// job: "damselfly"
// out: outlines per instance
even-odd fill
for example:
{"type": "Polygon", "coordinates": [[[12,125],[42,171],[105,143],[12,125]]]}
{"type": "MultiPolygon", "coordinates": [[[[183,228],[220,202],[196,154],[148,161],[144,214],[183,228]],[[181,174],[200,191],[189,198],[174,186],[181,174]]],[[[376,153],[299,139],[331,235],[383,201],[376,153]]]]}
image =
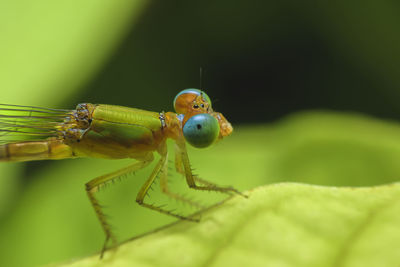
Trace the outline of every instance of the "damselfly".
{"type": "Polygon", "coordinates": [[[208,147],[220,139],[231,134],[233,130],[231,125],[222,114],[213,111],[210,99],[206,93],[197,89],[187,89],[180,92],[174,99],[174,106],[176,113],[170,112],[154,112],[119,106],[86,103],[77,105],[76,110],[53,109],[27,106],[0,104],[0,161],[8,162],[89,157],[113,159],[131,158],[137,160],[132,164],[119,170],[100,176],[86,183],[85,188],[90,201],[105,233],[106,239],[103,247],[102,255],[110,239],[114,244],[117,242],[105,215],[94,193],[102,186],[125,174],[132,173],[149,165],[154,159],[153,152],[158,152],[160,158],[151,174],[139,191],[136,198],[137,203],[148,208],[180,219],[196,221],[196,219],[173,212],[145,201],[147,193],[157,176],[159,176],[162,192],[179,201],[193,203],[190,199],[170,191],[167,184],[167,173],[168,151],[166,143],[167,138],[175,140],[175,167],[177,172],[185,176],[188,186],[193,189],[215,191],[240,194],[237,190],[231,187],[221,187],[200,178],[192,173],[185,142],[199,148],[208,147]]]}

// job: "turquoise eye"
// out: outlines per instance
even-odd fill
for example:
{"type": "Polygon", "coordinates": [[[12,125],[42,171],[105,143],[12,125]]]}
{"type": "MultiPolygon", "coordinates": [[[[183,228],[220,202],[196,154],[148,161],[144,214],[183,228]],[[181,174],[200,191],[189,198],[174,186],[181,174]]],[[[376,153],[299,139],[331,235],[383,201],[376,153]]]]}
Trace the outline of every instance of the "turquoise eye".
{"type": "Polygon", "coordinates": [[[183,128],[183,133],[186,140],[189,143],[193,146],[198,148],[202,148],[207,147],[214,143],[217,139],[219,135],[220,128],[217,119],[210,115],[211,114],[203,113],[201,114],[195,115],[190,118],[186,122],[183,128]]]}

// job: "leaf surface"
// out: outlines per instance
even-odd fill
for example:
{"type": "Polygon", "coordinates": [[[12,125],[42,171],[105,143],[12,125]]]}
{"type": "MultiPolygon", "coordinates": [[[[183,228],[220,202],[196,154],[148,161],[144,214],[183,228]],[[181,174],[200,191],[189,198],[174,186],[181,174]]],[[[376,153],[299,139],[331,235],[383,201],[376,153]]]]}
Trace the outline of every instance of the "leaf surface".
{"type": "Polygon", "coordinates": [[[400,259],[398,249],[400,242],[400,183],[367,188],[342,188],[305,185],[293,183],[282,183],[274,185],[260,187],[248,192],[248,199],[237,196],[204,212],[200,224],[182,221],[135,240],[129,241],[114,250],[108,251],[102,261],[97,255],[75,262],[67,266],[222,266],[374,266],[398,266],[400,259]]]}

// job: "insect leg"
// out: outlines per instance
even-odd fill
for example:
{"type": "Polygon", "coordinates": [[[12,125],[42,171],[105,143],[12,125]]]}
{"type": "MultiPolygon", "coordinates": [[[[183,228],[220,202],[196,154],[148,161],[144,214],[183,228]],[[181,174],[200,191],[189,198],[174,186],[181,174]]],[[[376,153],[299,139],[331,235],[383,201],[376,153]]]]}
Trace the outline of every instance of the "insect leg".
{"type": "Polygon", "coordinates": [[[143,185],[138,193],[136,198],[136,202],[140,205],[145,207],[159,212],[168,215],[181,219],[186,220],[193,221],[197,221],[199,220],[193,218],[184,216],[162,208],[162,206],[157,206],[153,204],[149,204],[144,202],[145,197],[146,197],[148,192],[155,180],[157,176],[162,170],[165,166],[167,161],[167,156],[168,156],[166,143],[164,142],[161,147],[159,151],[161,157],[150,176],[143,185]]]}
{"type": "MultiPolygon", "coordinates": [[[[178,145],[176,143],[175,145],[175,167],[176,171],[184,176],[186,176],[186,175],[183,163],[182,154],[178,145]]],[[[192,173],[193,179],[197,182],[204,185],[212,186],[217,187],[217,185],[211,182],[199,177],[196,175],[192,173]]]]}
{"type": "Polygon", "coordinates": [[[97,192],[101,186],[125,174],[131,173],[145,167],[153,161],[153,156],[151,152],[143,161],[136,162],[126,167],[108,174],[97,177],[85,184],[85,188],[90,201],[105,233],[106,239],[100,257],[102,258],[107,246],[108,241],[111,240],[114,245],[117,243],[116,237],[113,235],[110,224],[107,222],[106,217],[102,209],[102,207],[95,196],[95,192],[97,192]]]}
{"type": "Polygon", "coordinates": [[[180,201],[188,204],[196,208],[204,208],[206,207],[184,196],[177,193],[171,192],[168,186],[168,164],[167,166],[168,158],[168,154],[166,154],[166,159],[164,164],[162,167],[160,175],[160,183],[161,191],[168,196],[178,201],[180,201]]]}
{"type": "MultiPolygon", "coordinates": [[[[233,193],[246,197],[246,196],[236,189],[232,187],[221,187],[213,183],[209,182],[194,175],[193,175],[188,155],[187,154],[186,145],[184,140],[179,140],[175,143],[177,144],[176,149],[176,159],[179,162],[175,165],[183,165],[184,174],[186,178],[187,183],[189,187],[197,190],[210,191],[214,191],[221,192],[229,194],[233,193]],[[201,184],[204,184],[201,186],[196,184],[196,181],[201,184]]],[[[183,169],[181,167],[177,167],[177,171],[179,172],[183,169]]]]}

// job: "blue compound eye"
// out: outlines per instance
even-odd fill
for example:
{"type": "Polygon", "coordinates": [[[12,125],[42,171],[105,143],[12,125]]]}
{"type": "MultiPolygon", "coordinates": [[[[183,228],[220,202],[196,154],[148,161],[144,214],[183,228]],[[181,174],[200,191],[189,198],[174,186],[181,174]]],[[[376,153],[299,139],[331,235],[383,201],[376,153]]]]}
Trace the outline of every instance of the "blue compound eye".
{"type": "Polygon", "coordinates": [[[219,135],[220,128],[217,119],[210,115],[211,114],[204,113],[198,114],[193,116],[187,120],[183,128],[183,133],[186,140],[189,143],[193,146],[198,148],[202,148],[207,147],[214,143],[217,139],[219,135]]]}

